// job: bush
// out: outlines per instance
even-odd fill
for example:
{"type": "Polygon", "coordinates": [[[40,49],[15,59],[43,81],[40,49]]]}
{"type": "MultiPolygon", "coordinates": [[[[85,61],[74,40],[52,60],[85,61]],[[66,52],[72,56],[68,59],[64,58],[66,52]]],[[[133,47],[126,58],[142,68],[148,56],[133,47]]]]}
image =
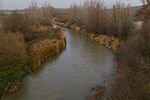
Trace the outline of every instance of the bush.
{"type": "MultiPolygon", "coordinates": [[[[117,80],[113,86],[113,89],[111,97],[108,99],[113,100],[149,100],[150,98],[150,57],[150,28],[149,30],[150,24],[150,18],[146,17],[149,14],[147,13],[142,13],[144,17],[144,23],[141,31],[136,34],[128,39],[127,39],[126,43],[122,45],[117,55],[118,67],[118,71],[117,80]]],[[[144,5],[142,9],[145,8],[146,5],[144,5]]]]}
{"type": "Polygon", "coordinates": [[[4,89],[7,85],[9,83],[14,82],[14,81],[19,79],[23,77],[25,74],[25,72],[19,68],[14,68],[10,69],[4,70],[0,72],[0,91],[4,89]]]}
{"type": "Polygon", "coordinates": [[[119,51],[117,61],[118,59],[118,69],[120,74],[118,75],[118,79],[116,83],[113,88],[112,97],[111,95],[111,100],[149,100],[150,98],[150,58],[150,33],[149,26],[148,24],[144,26],[143,31],[142,31],[134,36],[129,38],[125,44],[121,47],[119,51]]]}
{"type": "Polygon", "coordinates": [[[18,79],[22,78],[29,69],[29,64],[27,55],[26,50],[26,43],[25,45],[23,37],[21,33],[0,33],[0,92],[2,92],[8,84],[9,83],[10,83],[17,80],[18,79]]]}

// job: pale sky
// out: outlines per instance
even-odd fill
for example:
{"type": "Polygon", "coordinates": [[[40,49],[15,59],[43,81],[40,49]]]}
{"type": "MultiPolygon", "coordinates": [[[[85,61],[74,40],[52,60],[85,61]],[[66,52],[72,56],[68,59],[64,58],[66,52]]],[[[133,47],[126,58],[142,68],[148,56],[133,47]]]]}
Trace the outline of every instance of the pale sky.
{"type": "MultiPolygon", "coordinates": [[[[18,9],[27,8],[28,6],[31,2],[32,1],[37,1],[37,2],[40,7],[42,4],[43,3],[46,1],[50,3],[53,7],[60,8],[67,8],[71,5],[70,4],[76,3],[77,4],[81,4],[86,0],[0,0],[0,10],[1,8],[6,9],[18,9]]],[[[136,6],[141,5],[141,0],[101,0],[107,7],[111,7],[109,6],[117,2],[118,1],[120,1],[126,4],[131,4],[132,6],[136,6]]]]}

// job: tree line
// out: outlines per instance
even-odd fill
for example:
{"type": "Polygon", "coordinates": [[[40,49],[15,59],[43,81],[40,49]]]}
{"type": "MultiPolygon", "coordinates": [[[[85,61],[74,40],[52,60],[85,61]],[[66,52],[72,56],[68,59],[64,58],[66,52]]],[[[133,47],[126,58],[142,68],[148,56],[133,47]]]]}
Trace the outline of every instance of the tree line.
{"type": "Polygon", "coordinates": [[[70,26],[72,24],[76,24],[80,26],[90,32],[92,32],[98,34],[102,34],[113,35],[118,37],[121,39],[126,39],[130,34],[132,30],[134,23],[134,15],[132,10],[129,5],[127,6],[123,5],[125,4],[118,3],[115,5],[113,5],[113,9],[107,9],[100,0],[88,0],[87,2],[86,0],[84,4],[79,6],[74,4],[70,7],[68,17],[70,26]]]}

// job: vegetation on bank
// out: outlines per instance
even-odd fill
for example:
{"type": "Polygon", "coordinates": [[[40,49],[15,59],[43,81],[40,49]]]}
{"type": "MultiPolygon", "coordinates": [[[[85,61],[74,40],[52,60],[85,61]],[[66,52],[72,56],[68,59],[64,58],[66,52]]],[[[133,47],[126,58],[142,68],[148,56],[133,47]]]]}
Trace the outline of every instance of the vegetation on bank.
{"type": "Polygon", "coordinates": [[[79,33],[85,34],[86,35],[91,39],[105,46],[113,51],[113,52],[117,52],[118,48],[119,48],[121,43],[127,39],[128,37],[132,35],[132,33],[134,26],[134,14],[130,6],[125,6],[124,4],[118,3],[112,7],[114,8],[112,9],[106,9],[106,7],[98,0],[88,0],[82,5],[77,5],[73,4],[70,8],[65,11],[64,10],[64,15],[61,13],[57,14],[56,19],[58,25],[68,27],[74,30],[79,33]],[[67,11],[68,13],[65,12],[67,11]]]}
{"type": "Polygon", "coordinates": [[[34,70],[41,66],[41,65],[48,57],[56,55],[60,53],[66,45],[66,38],[64,34],[65,33],[63,33],[60,32],[55,34],[59,34],[54,38],[49,38],[41,39],[33,41],[29,44],[28,48],[27,52],[28,50],[30,62],[32,66],[33,71],[34,70]]]}
{"type": "Polygon", "coordinates": [[[37,5],[36,2],[32,2],[29,8],[25,10],[24,14],[19,12],[20,11],[12,11],[12,13],[8,15],[1,15],[1,27],[2,27],[0,31],[0,95],[10,94],[16,91],[21,85],[21,81],[24,76],[32,70],[34,70],[41,66],[41,65],[48,57],[53,56],[61,52],[65,47],[66,43],[66,39],[64,33],[62,33],[60,29],[56,28],[52,28],[52,12],[53,8],[51,7],[46,3],[40,9],[37,5]]]}
{"type": "MultiPolygon", "coordinates": [[[[71,6],[68,12],[68,18],[67,27],[69,27],[79,33],[81,33],[85,34],[93,40],[105,46],[115,52],[117,51],[121,43],[128,38],[131,34],[134,27],[134,15],[132,9],[128,6],[126,6],[120,3],[118,3],[115,5],[114,5],[112,10],[108,9],[107,10],[100,1],[94,0],[88,0],[90,1],[85,1],[85,3],[84,4],[79,6],[75,5],[75,4],[71,6]]],[[[60,24],[64,26],[66,25],[60,24]]]]}
{"type": "Polygon", "coordinates": [[[82,5],[78,6],[74,4],[74,5],[70,7],[68,17],[68,25],[70,26],[73,24],[81,27],[81,29],[85,29],[88,33],[103,34],[117,37],[122,40],[123,40],[127,39],[131,32],[134,26],[134,17],[132,9],[128,6],[127,7],[124,5],[120,3],[118,3],[115,5],[114,5],[112,10],[108,9],[105,8],[101,2],[102,1],[96,0],[90,0],[88,1],[84,1],[86,2],[82,5]]]}
{"type": "MultiPolygon", "coordinates": [[[[117,4],[113,9],[112,11],[109,11],[111,18],[109,18],[110,22],[107,28],[101,28],[104,26],[98,26],[98,28],[103,29],[105,29],[105,31],[101,30],[103,31],[97,32],[96,28],[98,24],[92,24],[92,22],[87,25],[91,25],[95,31],[88,30],[88,28],[86,28],[86,21],[88,21],[90,17],[85,16],[86,9],[83,10],[82,6],[78,6],[74,5],[70,8],[69,18],[67,27],[68,26],[72,29],[80,33],[89,33],[85,35],[87,35],[92,39],[98,42],[104,43],[104,41],[106,42],[105,46],[112,43],[113,42],[108,42],[106,41],[111,41],[112,37],[117,39],[114,40],[119,40],[119,42],[115,42],[120,45],[118,46],[120,47],[116,50],[117,72],[116,79],[114,83],[113,84],[112,83],[113,87],[110,97],[106,98],[109,100],[149,100],[150,98],[150,78],[149,80],[150,74],[150,35],[149,31],[150,21],[150,5],[149,1],[145,0],[146,1],[142,0],[145,2],[141,10],[135,13],[139,16],[136,16],[131,12],[131,8],[120,5],[117,4]],[[134,29],[134,19],[141,19],[141,21],[144,21],[142,27],[138,28],[138,30],[134,29]],[[125,42],[120,42],[120,41],[124,41],[125,42]],[[96,25],[96,27],[93,26],[96,25]],[[95,33],[97,34],[92,34],[95,33]]],[[[88,99],[91,100],[99,100],[103,98],[104,92],[103,86],[98,86],[93,89],[92,94],[88,99]]],[[[97,14],[91,13],[92,18],[96,18],[92,16],[94,16],[97,14]]],[[[108,13],[108,10],[102,9],[104,10],[108,13]]],[[[99,21],[98,17],[96,21],[99,21]]],[[[89,11],[90,7],[88,10],[89,11]]],[[[109,16],[105,17],[106,18],[109,16]]]]}
{"type": "MultiPolygon", "coordinates": [[[[92,39],[110,48],[110,45],[115,45],[111,42],[113,41],[115,36],[115,40],[116,40],[120,43],[116,42],[117,46],[115,48],[116,51],[117,69],[116,82],[113,83],[113,87],[111,96],[107,98],[109,99],[107,100],[149,100],[150,98],[150,79],[149,81],[150,73],[150,69],[149,71],[150,65],[150,32],[149,34],[150,19],[149,15],[150,9],[149,10],[150,6],[149,0],[141,0],[145,3],[144,4],[142,8],[139,12],[134,15],[134,14],[129,6],[125,6],[121,4],[118,4],[114,5],[113,10],[109,10],[104,7],[101,2],[100,2],[96,0],[89,0],[84,3],[84,5],[76,6],[78,5],[72,5],[69,10],[67,26],[68,26],[76,31],[80,33],[87,33],[88,36],[92,39]],[[135,19],[142,19],[144,22],[142,26],[142,29],[140,28],[137,30],[134,29],[134,25],[135,19]],[[135,15],[141,15],[136,18],[137,16],[135,15]],[[119,48],[116,50],[116,49],[119,45],[119,48]],[[119,41],[123,41],[125,42],[121,42],[119,41]]],[[[98,85],[98,89],[97,87],[93,90],[94,94],[88,99],[92,100],[99,100],[101,99],[103,94],[102,90],[98,85]]]]}
{"type": "Polygon", "coordinates": [[[24,76],[27,71],[28,73],[29,66],[29,62],[26,50],[27,47],[25,42],[21,33],[0,33],[0,94],[1,96],[2,92],[6,92],[5,89],[5,88],[7,85],[8,84],[15,81],[16,80],[18,80],[24,76]]]}
{"type": "MultiPolygon", "coordinates": [[[[133,30],[134,24],[134,15],[130,7],[119,4],[114,5],[113,10],[109,10],[104,7],[102,3],[97,0],[88,0],[82,6],[72,5],[71,7],[68,11],[69,11],[68,16],[58,16],[56,15],[62,11],[55,10],[46,3],[41,8],[37,7],[37,3],[33,2],[23,15],[15,11],[11,15],[3,16],[3,24],[2,26],[4,30],[1,30],[0,37],[0,95],[13,87],[9,84],[21,79],[25,74],[31,70],[39,67],[43,62],[47,58],[52,55],[58,54],[65,46],[66,41],[64,35],[58,31],[51,29],[52,23],[52,14],[58,18],[57,21],[64,22],[59,25],[65,26],[63,23],[67,23],[67,25],[78,32],[83,33],[87,35],[92,39],[102,44],[116,52],[117,67],[117,71],[116,82],[112,83],[113,87],[111,97],[108,97],[109,100],[149,100],[150,98],[150,40],[150,34],[149,30],[150,22],[150,4],[149,0],[142,0],[144,4],[138,15],[141,15],[139,19],[142,19],[144,22],[141,30],[133,30]],[[123,40],[125,42],[119,42],[123,40]],[[60,34],[55,35],[59,32],[60,34]]],[[[92,96],[91,95],[90,100],[97,100],[101,99],[104,93],[104,86],[99,86],[94,88],[92,96]]]]}
{"type": "Polygon", "coordinates": [[[121,100],[119,99],[126,100],[149,100],[150,98],[150,78],[149,80],[150,74],[150,36],[149,29],[145,33],[145,28],[144,30],[134,36],[130,37],[120,48],[117,55],[118,67],[118,76],[116,81],[114,85],[113,86],[113,91],[111,96],[111,100],[121,100]]]}
{"type": "Polygon", "coordinates": [[[150,98],[150,28],[149,30],[150,24],[150,11],[149,6],[150,8],[150,3],[148,0],[147,3],[143,5],[142,9],[138,12],[141,18],[144,22],[141,30],[134,35],[128,38],[126,42],[121,47],[118,52],[117,56],[118,66],[118,74],[117,79],[113,86],[113,89],[112,94],[110,98],[110,100],[121,100],[119,99],[126,100],[149,100],[150,98]]]}

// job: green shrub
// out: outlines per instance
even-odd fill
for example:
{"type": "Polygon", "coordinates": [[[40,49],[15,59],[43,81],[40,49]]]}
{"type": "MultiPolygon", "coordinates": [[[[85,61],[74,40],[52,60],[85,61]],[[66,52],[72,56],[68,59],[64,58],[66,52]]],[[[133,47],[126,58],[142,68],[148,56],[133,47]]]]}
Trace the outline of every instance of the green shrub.
{"type": "Polygon", "coordinates": [[[0,72],[0,89],[6,88],[5,87],[7,84],[15,81],[22,78],[25,74],[25,71],[19,68],[14,68],[10,69],[4,70],[0,72]]]}

